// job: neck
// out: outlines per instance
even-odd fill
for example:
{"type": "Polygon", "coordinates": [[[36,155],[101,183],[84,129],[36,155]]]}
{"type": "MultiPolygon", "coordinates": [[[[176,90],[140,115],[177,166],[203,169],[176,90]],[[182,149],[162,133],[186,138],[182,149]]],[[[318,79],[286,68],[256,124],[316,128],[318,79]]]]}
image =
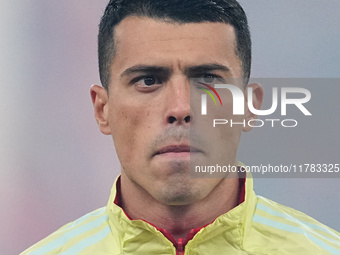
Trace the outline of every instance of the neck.
{"type": "Polygon", "coordinates": [[[238,205],[239,191],[239,180],[236,178],[227,178],[221,179],[218,185],[203,199],[194,203],[183,205],[167,205],[160,202],[155,199],[147,192],[130,181],[128,177],[123,173],[121,177],[121,206],[131,219],[142,219],[158,227],[166,230],[176,239],[181,238],[185,239],[189,232],[193,229],[202,227],[214,221],[219,216],[227,212],[238,205]]]}

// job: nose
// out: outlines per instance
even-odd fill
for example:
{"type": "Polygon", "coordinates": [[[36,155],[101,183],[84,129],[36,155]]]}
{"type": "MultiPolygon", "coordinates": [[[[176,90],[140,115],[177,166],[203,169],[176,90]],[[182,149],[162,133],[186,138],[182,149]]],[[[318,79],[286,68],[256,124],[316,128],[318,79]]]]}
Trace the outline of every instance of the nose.
{"type": "Polygon", "coordinates": [[[178,80],[169,83],[166,90],[165,99],[165,121],[167,125],[185,125],[189,126],[192,118],[190,114],[190,84],[189,80],[185,79],[176,79],[178,80]]]}
{"type": "Polygon", "coordinates": [[[181,117],[177,118],[173,116],[170,116],[168,120],[168,123],[172,124],[176,122],[180,123],[181,122],[186,123],[190,123],[190,115],[187,116],[186,115],[182,121],[181,117]]]}

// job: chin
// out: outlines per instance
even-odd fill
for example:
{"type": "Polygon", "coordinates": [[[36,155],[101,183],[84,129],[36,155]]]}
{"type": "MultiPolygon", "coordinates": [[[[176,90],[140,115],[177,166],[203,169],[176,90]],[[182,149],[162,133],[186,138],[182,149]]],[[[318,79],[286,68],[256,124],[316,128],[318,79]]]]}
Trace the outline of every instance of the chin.
{"type": "Polygon", "coordinates": [[[189,196],[186,194],[176,194],[172,196],[169,196],[169,193],[166,197],[162,197],[162,201],[161,202],[166,205],[175,206],[184,205],[188,205],[194,202],[193,196],[189,196]]]}
{"type": "Polygon", "coordinates": [[[168,205],[187,205],[195,202],[201,199],[202,199],[202,189],[201,191],[199,185],[197,185],[198,187],[191,181],[189,182],[182,179],[182,181],[172,182],[165,184],[162,189],[158,194],[158,200],[162,203],[168,205]]]}

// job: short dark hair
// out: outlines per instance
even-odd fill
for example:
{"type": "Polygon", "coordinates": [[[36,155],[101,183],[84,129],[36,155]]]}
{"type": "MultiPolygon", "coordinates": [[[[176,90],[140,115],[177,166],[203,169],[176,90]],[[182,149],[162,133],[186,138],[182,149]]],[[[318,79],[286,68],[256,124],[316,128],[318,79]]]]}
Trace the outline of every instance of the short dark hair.
{"type": "Polygon", "coordinates": [[[243,76],[246,84],[249,80],[251,65],[251,38],[246,15],[243,9],[236,0],[110,0],[101,19],[99,27],[98,44],[99,70],[101,82],[104,88],[108,89],[110,81],[110,68],[114,54],[114,28],[125,18],[130,16],[145,17],[182,24],[187,23],[214,22],[219,22],[229,24],[234,27],[237,45],[236,49],[236,53],[242,63],[243,76]]]}

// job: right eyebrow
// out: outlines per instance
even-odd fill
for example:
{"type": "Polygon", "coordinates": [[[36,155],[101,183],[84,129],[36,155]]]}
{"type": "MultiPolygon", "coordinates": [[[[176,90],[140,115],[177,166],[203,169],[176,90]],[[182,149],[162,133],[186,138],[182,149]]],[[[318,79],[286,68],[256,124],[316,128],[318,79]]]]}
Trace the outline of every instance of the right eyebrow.
{"type": "Polygon", "coordinates": [[[126,69],[120,76],[121,78],[125,76],[128,76],[132,74],[141,73],[152,74],[156,74],[164,76],[170,76],[172,72],[170,68],[159,66],[140,65],[136,65],[126,69]]]}

